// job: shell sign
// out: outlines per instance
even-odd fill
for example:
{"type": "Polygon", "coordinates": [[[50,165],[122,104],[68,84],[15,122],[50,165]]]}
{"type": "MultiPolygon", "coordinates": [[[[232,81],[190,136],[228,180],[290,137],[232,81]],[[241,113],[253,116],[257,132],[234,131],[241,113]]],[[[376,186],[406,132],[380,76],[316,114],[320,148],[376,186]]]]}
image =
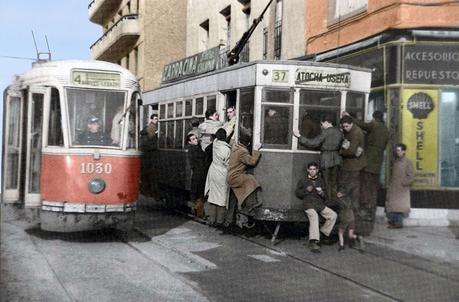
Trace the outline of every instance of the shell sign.
{"type": "Polygon", "coordinates": [[[402,142],[407,145],[407,157],[413,162],[415,169],[415,179],[413,185],[414,188],[433,188],[438,187],[438,94],[437,90],[408,90],[403,90],[402,106],[401,110],[402,114],[402,142]]]}

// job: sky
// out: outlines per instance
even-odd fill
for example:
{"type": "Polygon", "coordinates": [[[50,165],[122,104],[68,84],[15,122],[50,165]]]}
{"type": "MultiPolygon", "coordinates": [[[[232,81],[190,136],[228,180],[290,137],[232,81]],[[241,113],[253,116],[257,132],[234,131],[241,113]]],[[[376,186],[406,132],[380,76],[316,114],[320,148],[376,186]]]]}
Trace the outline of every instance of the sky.
{"type": "MultiPolygon", "coordinates": [[[[47,52],[46,34],[53,60],[76,59],[91,59],[90,46],[102,35],[102,28],[98,25],[90,22],[88,16],[88,6],[91,0],[15,0],[13,1],[2,1],[0,8],[0,87],[2,102],[0,109],[0,116],[3,121],[3,91],[11,82],[14,75],[21,74],[30,69],[33,61],[36,57],[36,51],[32,36],[33,30],[39,52],[47,52]],[[11,57],[30,58],[28,59],[16,59],[11,57]]],[[[0,122],[0,132],[2,128],[4,122],[0,122]]],[[[0,134],[0,144],[2,139],[0,134]]]]}

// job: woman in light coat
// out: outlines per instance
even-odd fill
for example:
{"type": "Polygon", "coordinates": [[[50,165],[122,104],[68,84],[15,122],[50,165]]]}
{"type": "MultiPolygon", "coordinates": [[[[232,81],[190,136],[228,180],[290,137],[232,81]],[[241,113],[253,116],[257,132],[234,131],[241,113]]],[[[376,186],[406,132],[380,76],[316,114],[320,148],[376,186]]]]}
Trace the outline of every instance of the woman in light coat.
{"type": "Polygon", "coordinates": [[[213,159],[208,171],[205,187],[205,193],[208,197],[207,201],[208,203],[208,219],[210,225],[219,225],[223,224],[229,195],[229,187],[227,181],[228,166],[231,148],[229,144],[225,142],[226,136],[226,132],[222,127],[216,131],[216,138],[213,142],[212,154],[213,159]]]}
{"type": "Polygon", "coordinates": [[[410,212],[410,186],[414,179],[414,171],[412,163],[405,155],[407,146],[403,144],[396,144],[396,152],[397,158],[394,163],[393,168],[393,172],[387,193],[386,204],[386,210],[388,221],[388,228],[402,228],[403,217],[410,212]]]}

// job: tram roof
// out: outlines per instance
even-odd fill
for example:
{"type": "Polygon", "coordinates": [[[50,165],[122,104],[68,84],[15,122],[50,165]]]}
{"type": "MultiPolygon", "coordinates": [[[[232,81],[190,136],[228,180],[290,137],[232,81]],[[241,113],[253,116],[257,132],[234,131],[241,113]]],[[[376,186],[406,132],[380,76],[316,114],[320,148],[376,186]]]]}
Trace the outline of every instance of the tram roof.
{"type": "Polygon", "coordinates": [[[340,69],[345,69],[358,72],[371,73],[371,69],[356,66],[341,64],[320,62],[288,60],[283,61],[277,60],[258,60],[234,65],[219,69],[206,73],[163,84],[160,87],[144,92],[143,95],[144,104],[147,104],[173,98],[190,96],[211,91],[220,91],[246,87],[255,86],[256,82],[256,74],[258,66],[277,65],[303,67],[318,67],[340,69]],[[202,85],[205,81],[207,85],[202,85]]]}
{"type": "Polygon", "coordinates": [[[91,70],[103,72],[119,72],[122,76],[122,83],[121,87],[129,87],[133,85],[136,85],[137,81],[136,77],[128,70],[116,64],[108,62],[95,60],[58,60],[54,61],[36,62],[32,63],[32,68],[17,77],[15,81],[10,87],[14,87],[27,85],[51,83],[58,83],[62,85],[70,85],[70,75],[72,70],[91,70]]]}

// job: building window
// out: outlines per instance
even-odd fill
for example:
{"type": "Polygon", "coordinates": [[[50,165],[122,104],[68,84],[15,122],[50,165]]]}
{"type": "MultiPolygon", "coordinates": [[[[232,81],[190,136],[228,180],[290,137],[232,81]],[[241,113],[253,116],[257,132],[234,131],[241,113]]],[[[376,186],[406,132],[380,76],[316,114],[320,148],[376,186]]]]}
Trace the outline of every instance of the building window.
{"type": "Polygon", "coordinates": [[[139,63],[139,51],[137,46],[134,50],[134,64],[135,64],[134,68],[134,72],[137,77],[138,75],[139,67],[138,69],[139,63]]]}
{"type": "Polygon", "coordinates": [[[206,50],[209,48],[209,19],[206,20],[200,24],[199,35],[199,37],[201,44],[199,48],[201,51],[206,50]]]}
{"type": "Polygon", "coordinates": [[[449,89],[440,91],[440,109],[439,130],[438,132],[440,137],[439,144],[440,156],[439,160],[440,168],[440,184],[444,187],[459,187],[459,89],[449,89]]]}
{"type": "Polygon", "coordinates": [[[275,19],[274,30],[274,59],[278,61],[281,57],[282,37],[282,0],[277,0],[276,5],[275,19]]]}
{"type": "Polygon", "coordinates": [[[227,6],[227,7],[223,9],[220,13],[224,18],[225,19],[224,24],[223,31],[223,35],[226,40],[226,45],[229,46],[231,45],[231,6],[227,6]]]}
{"type": "Polygon", "coordinates": [[[329,25],[331,25],[342,20],[350,17],[360,13],[367,10],[368,0],[329,0],[328,15],[328,20],[329,25]]]}

